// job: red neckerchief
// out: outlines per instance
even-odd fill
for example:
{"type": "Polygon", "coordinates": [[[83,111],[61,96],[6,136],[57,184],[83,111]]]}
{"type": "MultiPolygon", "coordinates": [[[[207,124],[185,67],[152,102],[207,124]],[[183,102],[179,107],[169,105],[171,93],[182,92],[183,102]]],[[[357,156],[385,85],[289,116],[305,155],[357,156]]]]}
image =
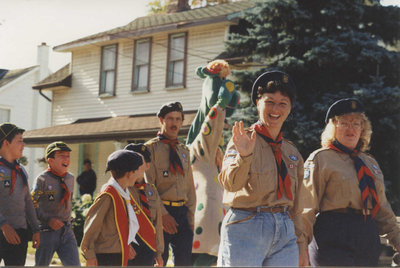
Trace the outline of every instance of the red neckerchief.
{"type": "Polygon", "coordinates": [[[283,195],[283,191],[285,191],[287,197],[291,200],[293,200],[293,196],[291,190],[291,181],[285,163],[282,158],[281,146],[282,144],[282,133],[281,131],[276,140],[273,140],[267,129],[259,122],[257,122],[252,126],[259,136],[263,138],[272,148],[275,157],[278,174],[278,180],[277,199],[279,200],[283,195]]]}
{"type": "Polygon", "coordinates": [[[173,140],[169,139],[159,132],[158,135],[159,139],[164,143],[169,145],[170,150],[169,152],[170,168],[171,172],[175,175],[177,171],[178,172],[184,176],[184,172],[182,164],[178,154],[176,151],[176,145],[180,143],[177,139],[173,140]]]}
{"type": "Polygon", "coordinates": [[[51,173],[59,179],[61,188],[63,189],[63,197],[61,200],[60,204],[63,205],[63,203],[65,207],[67,207],[69,198],[70,198],[70,192],[65,182],[65,177],[67,174],[67,173],[60,175],[50,168],[48,168],[47,171],[51,173]]]}
{"type": "Polygon", "coordinates": [[[354,161],[355,168],[357,172],[357,175],[359,183],[359,187],[361,191],[361,195],[365,212],[367,211],[368,195],[370,194],[372,198],[372,204],[373,208],[371,212],[371,216],[373,219],[376,215],[380,207],[380,205],[376,190],[375,183],[375,179],[372,174],[372,173],[359,156],[359,152],[358,148],[351,150],[346,147],[335,140],[333,143],[328,146],[329,148],[339,152],[348,154],[354,161]]]}
{"type": "Polygon", "coordinates": [[[0,165],[5,166],[11,169],[11,186],[9,194],[10,196],[13,192],[14,188],[17,177],[17,172],[23,179],[25,184],[27,184],[27,180],[26,175],[22,171],[18,162],[16,161],[12,162],[14,163],[9,163],[7,160],[2,157],[0,157],[0,165]]]}

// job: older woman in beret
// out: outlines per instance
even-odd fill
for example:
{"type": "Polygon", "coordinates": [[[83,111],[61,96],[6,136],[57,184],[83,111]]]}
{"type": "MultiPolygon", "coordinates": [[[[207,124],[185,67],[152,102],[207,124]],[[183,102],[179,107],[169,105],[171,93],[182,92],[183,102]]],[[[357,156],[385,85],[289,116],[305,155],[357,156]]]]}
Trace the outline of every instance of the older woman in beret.
{"type": "Polygon", "coordinates": [[[224,188],[223,203],[230,207],[222,223],[218,262],[218,266],[299,266],[299,252],[296,233],[301,234],[301,211],[299,205],[299,193],[302,187],[303,171],[303,159],[294,145],[282,137],[281,128],[289,114],[294,103],[296,94],[295,86],[291,78],[285,73],[277,71],[263,73],[254,83],[252,90],[252,103],[257,106],[259,121],[254,124],[246,131],[243,126],[243,122],[235,123],[232,132],[233,136],[228,145],[219,179],[224,188]]]}
{"type": "Polygon", "coordinates": [[[400,250],[400,230],[396,224],[396,218],[385,196],[384,181],[383,174],[376,160],[371,155],[364,153],[368,149],[372,131],[370,122],[365,114],[363,105],[357,99],[341,99],[333,104],[329,109],[326,116],[326,127],[322,134],[321,141],[322,148],[315,151],[310,155],[305,164],[304,180],[303,182],[308,195],[304,196],[303,222],[306,240],[310,244],[308,248],[310,255],[310,263],[314,266],[377,266],[380,253],[380,240],[379,235],[385,235],[396,250],[400,250]]]}

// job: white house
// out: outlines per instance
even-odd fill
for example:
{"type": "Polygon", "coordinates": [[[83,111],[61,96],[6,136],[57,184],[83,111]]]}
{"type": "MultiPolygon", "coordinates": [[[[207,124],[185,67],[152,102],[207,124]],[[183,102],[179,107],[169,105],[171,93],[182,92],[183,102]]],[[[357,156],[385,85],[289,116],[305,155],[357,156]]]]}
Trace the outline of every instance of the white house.
{"type": "MultiPolygon", "coordinates": [[[[24,129],[29,130],[46,127],[50,126],[51,118],[51,103],[37,92],[32,90],[32,86],[36,83],[41,80],[49,74],[48,61],[49,63],[49,47],[43,42],[38,48],[37,65],[21,69],[11,70],[0,69],[0,123],[11,122],[24,129]]],[[[28,163],[26,169],[29,175],[30,183],[38,173],[43,169],[36,160],[43,157],[43,148],[30,148],[26,147],[23,154],[27,159],[28,163]]],[[[46,96],[50,96],[52,92],[48,92],[46,96]]]]}
{"type": "Polygon", "coordinates": [[[182,11],[169,13],[153,15],[138,18],[127,25],[89,36],[53,47],[56,52],[71,52],[73,61],[53,77],[49,77],[35,85],[34,89],[42,91],[52,91],[52,116],[51,127],[28,131],[25,135],[25,140],[29,146],[43,146],[55,140],[63,140],[72,146],[72,161],[70,170],[76,175],[80,172],[84,158],[91,159],[98,177],[98,189],[108,179],[104,174],[106,159],[111,152],[124,146],[129,142],[145,141],[155,136],[160,127],[156,113],[162,104],[172,101],[181,101],[185,112],[185,119],[181,134],[184,138],[200,104],[202,81],[194,74],[197,66],[204,66],[210,61],[218,57],[224,50],[224,41],[228,38],[228,34],[238,23],[238,14],[252,6],[252,1],[236,1],[236,2],[182,11]]]}

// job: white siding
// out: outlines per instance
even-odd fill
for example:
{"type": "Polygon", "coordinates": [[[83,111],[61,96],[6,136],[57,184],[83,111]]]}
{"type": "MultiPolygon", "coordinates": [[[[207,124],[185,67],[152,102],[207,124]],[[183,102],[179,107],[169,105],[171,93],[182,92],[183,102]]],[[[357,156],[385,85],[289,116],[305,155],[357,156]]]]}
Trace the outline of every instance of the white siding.
{"type": "MultiPolygon", "coordinates": [[[[26,130],[30,130],[49,126],[50,118],[50,109],[51,103],[42,97],[37,90],[33,90],[32,86],[38,81],[39,69],[38,67],[7,84],[0,90],[0,107],[10,109],[10,122],[26,130]]],[[[28,165],[25,167],[29,176],[29,183],[32,185],[33,180],[37,174],[41,172],[42,168],[36,160],[44,156],[44,152],[43,148],[29,148],[25,147],[23,155],[27,157],[28,165]]]]}
{"type": "Polygon", "coordinates": [[[227,23],[221,23],[213,25],[202,26],[171,32],[159,33],[151,36],[153,42],[151,56],[150,92],[132,94],[131,89],[134,39],[125,38],[104,44],[118,43],[116,97],[98,98],[101,51],[101,45],[92,45],[73,51],[72,56],[72,89],[54,92],[53,115],[53,125],[68,124],[78,119],[114,116],[156,113],[162,104],[171,101],[181,101],[185,110],[197,110],[201,96],[202,80],[195,75],[195,71],[198,66],[204,66],[224,50],[224,43],[227,23]],[[187,32],[188,48],[186,82],[186,89],[165,89],[167,59],[168,33],[187,32]]]}

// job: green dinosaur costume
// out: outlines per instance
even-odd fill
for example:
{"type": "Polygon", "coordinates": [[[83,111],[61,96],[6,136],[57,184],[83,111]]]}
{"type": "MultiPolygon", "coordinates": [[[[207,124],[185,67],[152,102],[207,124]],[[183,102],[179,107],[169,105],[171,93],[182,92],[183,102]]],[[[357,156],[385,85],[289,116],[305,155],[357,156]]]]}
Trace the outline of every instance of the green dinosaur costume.
{"type": "MultiPolygon", "coordinates": [[[[193,245],[193,253],[205,254],[217,256],[220,238],[220,228],[225,212],[222,202],[223,189],[218,180],[218,175],[219,171],[216,162],[216,156],[222,135],[225,117],[231,115],[239,101],[239,95],[234,88],[233,82],[224,78],[221,74],[224,68],[228,68],[227,74],[230,71],[226,62],[219,61],[216,68],[212,61],[207,67],[199,67],[197,70],[197,75],[204,79],[202,90],[203,94],[200,106],[195,119],[192,124],[189,131],[187,141],[191,154],[193,175],[196,189],[197,203],[195,215],[195,223],[193,245]]],[[[206,255],[200,255],[207,261],[201,263],[195,261],[194,266],[198,265],[207,266],[213,263],[207,263],[208,259],[212,261],[212,257],[207,259],[206,255]]]]}

